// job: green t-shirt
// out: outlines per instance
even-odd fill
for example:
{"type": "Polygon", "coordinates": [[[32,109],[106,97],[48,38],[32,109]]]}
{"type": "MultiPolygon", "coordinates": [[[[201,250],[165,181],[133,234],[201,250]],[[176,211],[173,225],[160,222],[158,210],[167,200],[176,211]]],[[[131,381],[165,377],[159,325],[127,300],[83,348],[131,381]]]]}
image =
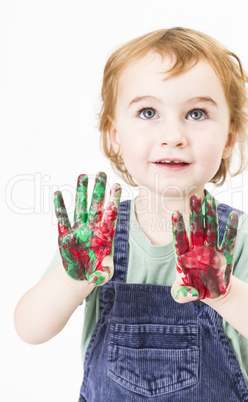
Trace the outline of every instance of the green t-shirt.
{"type": "MultiPolygon", "coordinates": [[[[162,246],[157,246],[152,244],[139,225],[136,218],[134,204],[136,200],[132,200],[130,207],[129,253],[128,260],[127,283],[157,284],[159,285],[170,286],[174,283],[176,276],[174,251],[172,242],[162,246]]],[[[243,281],[248,283],[248,223],[247,214],[244,213],[239,219],[239,223],[238,234],[235,246],[234,259],[234,275],[243,281]]],[[[84,314],[84,321],[81,346],[82,358],[84,362],[85,353],[98,319],[99,301],[99,289],[97,286],[86,299],[84,314]]],[[[248,385],[248,340],[243,336],[224,320],[223,325],[225,333],[229,340],[234,350],[239,362],[244,376],[248,385]]],[[[58,263],[58,254],[51,264],[46,273],[57,267],[58,263]]],[[[206,189],[204,193],[208,194],[206,189]]],[[[217,205],[220,203],[216,200],[217,205]]]]}

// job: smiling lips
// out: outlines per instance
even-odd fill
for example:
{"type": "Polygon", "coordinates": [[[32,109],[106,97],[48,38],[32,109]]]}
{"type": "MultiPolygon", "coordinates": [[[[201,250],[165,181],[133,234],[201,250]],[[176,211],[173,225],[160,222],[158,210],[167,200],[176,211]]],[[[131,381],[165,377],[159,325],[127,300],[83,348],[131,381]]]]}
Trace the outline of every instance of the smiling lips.
{"type": "Polygon", "coordinates": [[[167,159],[163,159],[155,161],[154,163],[158,165],[169,166],[175,166],[180,167],[184,166],[189,165],[189,163],[184,161],[180,159],[179,159],[165,158],[167,159]]]}
{"type": "Polygon", "coordinates": [[[161,168],[171,169],[175,170],[179,170],[184,169],[190,165],[191,164],[180,159],[177,159],[167,158],[165,159],[158,160],[152,163],[156,164],[155,165],[160,167],[161,168]]]}

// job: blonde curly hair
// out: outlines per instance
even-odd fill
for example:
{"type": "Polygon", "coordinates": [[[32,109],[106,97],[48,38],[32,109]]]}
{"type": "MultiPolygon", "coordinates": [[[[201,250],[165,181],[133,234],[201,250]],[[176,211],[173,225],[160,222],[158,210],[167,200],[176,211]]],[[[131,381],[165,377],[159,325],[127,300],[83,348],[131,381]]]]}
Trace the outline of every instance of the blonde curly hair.
{"type": "Polygon", "coordinates": [[[243,171],[247,166],[247,156],[246,149],[248,142],[247,126],[248,120],[247,107],[248,101],[246,87],[248,80],[248,76],[244,71],[241,63],[238,57],[215,40],[209,36],[200,32],[190,29],[180,27],[158,30],[147,34],[130,41],[123,45],[112,53],[107,62],[104,71],[103,81],[101,94],[102,100],[102,106],[99,115],[99,128],[101,135],[100,139],[102,151],[110,161],[114,171],[127,183],[132,186],[137,186],[132,177],[127,170],[121,156],[112,149],[109,133],[111,122],[114,118],[117,98],[118,86],[118,80],[122,71],[132,62],[142,59],[148,52],[152,51],[157,53],[162,56],[166,54],[175,57],[175,62],[169,73],[169,77],[174,76],[183,72],[195,65],[201,59],[208,61],[221,81],[229,108],[230,112],[230,121],[235,133],[235,145],[240,157],[240,164],[234,173],[230,173],[230,169],[233,153],[226,159],[222,159],[218,171],[210,181],[220,186],[224,183],[227,173],[235,176],[243,171]]]}

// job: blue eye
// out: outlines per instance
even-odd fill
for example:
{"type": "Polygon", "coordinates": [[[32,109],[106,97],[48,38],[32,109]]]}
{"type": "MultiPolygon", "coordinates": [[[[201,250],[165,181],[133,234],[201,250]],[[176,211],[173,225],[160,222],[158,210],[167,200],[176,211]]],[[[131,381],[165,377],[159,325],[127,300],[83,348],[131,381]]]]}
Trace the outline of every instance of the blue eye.
{"type": "Polygon", "coordinates": [[[140,118],[145,119],[154,119],[152,118],[156,117],[156,113],[155,109],[151,108],[142,108],[144,109],[140,110],[138,114],[140,118]]]}
{"type": "Polygon", "coordinates": [[[208,115],[206,110],[202,109],[194,109],[190,111],[187,116],[189,119],[190,120],[203,120],[208,118],[208,115]]]}

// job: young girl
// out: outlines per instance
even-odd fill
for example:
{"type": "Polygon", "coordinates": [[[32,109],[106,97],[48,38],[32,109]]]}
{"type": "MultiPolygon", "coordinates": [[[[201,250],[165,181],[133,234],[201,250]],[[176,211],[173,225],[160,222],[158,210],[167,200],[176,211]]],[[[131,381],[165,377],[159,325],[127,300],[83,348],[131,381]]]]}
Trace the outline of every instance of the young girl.
{"type": "Polygon", "coordinates": [[[104,153],[110,160],[116,172],[129,184],[139,188],[137,198],[119,203],[121,189],[117,183],[112,187],[109,200],[104,211],[106,176],[102,171],[97,174],[90,207],[87,213],[87,175],[80,175],[78,180],[74,221],[73,227],[69,222],[61,193],[55,193],[55,207],[59,229],[59,246],[62,262],[22,297],[15,311],[15,326],[21,338],[30,343],[41,343],[55,336],[64,326],[75,309],[86,299],[82,346],[84,365],[84,376],[79,400],[88,402],[101,401],[248,401],[248,283],[248,226],[247,215],[215,200],[205,188],[207,182],[222,185],[229,170],[235,144],[240,156],[239,174],[245,167],[245,147],[247,143],[246,88],[247,77],[237,56],[206,35],[189,29],[175,28],[149,33],[122,46],[111,55],[105,67],[102,91],[103,106],[100,115],[100,128],[104,153]],[[113,237],[114,241],[114,254],[112,258],[113,237]]]}

